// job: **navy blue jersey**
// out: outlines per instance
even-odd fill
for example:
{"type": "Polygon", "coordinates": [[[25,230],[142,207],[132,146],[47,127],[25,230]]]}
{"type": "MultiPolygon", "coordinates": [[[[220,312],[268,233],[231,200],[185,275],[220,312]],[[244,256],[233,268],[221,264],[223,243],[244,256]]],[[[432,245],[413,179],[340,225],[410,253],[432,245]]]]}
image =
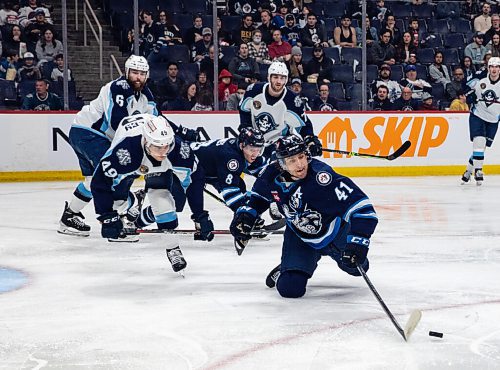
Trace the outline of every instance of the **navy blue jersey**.
{"type": "Polygon", "coordinates": [[[287,182],[282,173],[275,165],[269,165],[257,179],[250,194],[246,205],[256,210],[259,215],[268,208],[270,202],[276,202],[286,219],[288,227],[307,244],[316,249],[324,248],[334,240],[342,226],[346,223],[350,223],[350,234],[357,236],[363,236],[369,238],[373,233],[378,221],[376,213],[367,195],[349,178],[335,172],[330,166],[316,159],[312,159],[309,167],[307,176],[301,180],[287,182]]]}
{"type": "Polygon", "coordinates": [[[266,142],[271,143],[275,141],[280,137],[295,132],[299,133],[303,137],[313,134],[312,124],[305,112],[303,100],[291,90],[285,88],[283,94],[279,97],[272,97],[267,92],[268,83],[257,83],[248,88],[240,105],[240,124],[239,129],[246,127],[252,127],[260,131],[264,136],[266,142]]]}
{"type": "Polygon", "coordinates": [[[246,161],[243,153],[239,146],[237,139],[233,138],[229,139],[214,140],[201,143],[192,143],[191,145],[199,162],[199,166],[203,168],[207,182],[218,184],[218,189],[227,205],[235,211],[244,199],[245,194],[243,194],[239,186],[242,172],[254,176],[265,166],[265,158],[261,156],[254,162],[250,164],[246,161]]]}

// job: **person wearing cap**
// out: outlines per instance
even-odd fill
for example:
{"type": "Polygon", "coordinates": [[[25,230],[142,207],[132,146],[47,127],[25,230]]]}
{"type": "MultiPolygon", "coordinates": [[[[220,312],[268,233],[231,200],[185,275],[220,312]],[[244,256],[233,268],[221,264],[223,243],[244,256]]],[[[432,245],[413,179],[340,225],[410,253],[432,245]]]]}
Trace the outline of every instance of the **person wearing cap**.
{"type": "Polygon", "coordinates": [[[426,92],[425,91],[422,95],[422,101],[418,108],[418,110],[427,111],[439,110],[433,103],[433,97],[430,93],[426,92]]]}
{"type": "Polygon", "coordinates": [[[305,69],[305,73],[307,80],[313,83],[330,82],[327,78],[331,75],[331,71],[333,68],[333,61],[329,58],[325,56],[323,48],[320,46],[315,46],[312,51],[313,56],[311,60],[306,64],[305,69]],[[323,81],[326,79],[327,81],[323,81]]]}
{"type": "Polygon", "coordinates": [[[39,40],[44,34],[47,29],[51,29],[54,33],[54,29],[52,25],[46,21],[45,17],[45,13],[42,11],[37,12],[35,17],[35,21],[27,25],[24,30],[25,38],[28,44],[28,50],[34,50],[36,45],[39,40]]]}
{"type": "Polygon", "coordinates": [[[330,95],[329,85],[325,83],[321,83],[319,86],[319,94],[315,96],[312,102],[311,107],[313,111],[338,111],[337,101],[334,97],[330,95]]]}
{"type": "Polygon", "coordinates": [[[25,64],[18,70],[17,75],[17,82],[32,81],[41,79],[41,72],[39,68],[35,65],[34,61],[34,55],[30,52],[26,52],[23,59],[25,64]]]}
{"type": "Polygon", "coordinates": [[[486,32],[491,28],[492,23],[490,14],[491,10],[491,6],[486,2],[484,2],[481,9],[482,13],[474,19],[474,30],[477,32],[485,33],[486,32]]]}
{"type": "Polygon", "coordinates": [[[309,98],[306,96],[302,95],[302,82],[300,78],[293,78],[291,81],[290,87],[289,88],[300,97],[304,106],[305,111],[310,111],[312,110],[309,104],[309,98]]]}
{"type": "Polygon", "coordinates": [[[307,16],[307,22],[305,26],[301,30],[300,37],[302,45],[308,47],[320,46],[325,47],[329,47],[327,40],[327,35],[324,28],[321,23],[318,23],[316,15],[311,12],[307,16]]]}
{"type": "Polygon", "coordinates": [[[379,42],[375,43],[370,49],[370,53],[368,53],[369,63],[379,65],[386,64],[393,65],[396,63],[395,59],[396,55],[396,51],[394,46],[390,43],[391,37],[391,32],[386,29],[382,29],[379,34],[379,42]]]}
{"type": "Polygon", "coordinates": [[[252,32],[252,41],[248,43],[249,55],[250,57],[255,59],[259,64],[271,64],[271,60],[269,55],[269,51],[266,42],[263,41],[263,32],[259,29],[257,29],[252,32]]]}
{"type": "Polygon", "coordinates": [[[44,12],[45,19],[48,23],[53,24],[53,22],[51,19],[50,11],[45,7],[39,5],[37,0],[29,0],[27,5],[19,9],[19,24],[23,27],[25,27],[34,20],[36,16],[36,12],[40,10],[44,12]]]}
{"type": "Polygon", "coordinates": [[[383,85],[379,85],[377,89],[377,91],[373,99],[372,106],[372,110],[377,111],[388,111],[393,110],[393,105],[389,99],[388,94],[389,96],[389,90],[387,86],[383,85]]]}
{"type": "Polygon", "coordinates": [[[467,45],[464,50],[464,56],[467,56],[471,58],[474,65],[476,66],[480,66],[484,64],[484,60],[483,59],[487,51],[486,47],[483,44],[484,34],[481,32],[476,32],[473,38],[473,42],[467,45]]]}
{"type": "Polygon", "coordinates": [[[273,42],[269,46],[269,55],[272,61],[277,61],[288,62],[291,58],[291,52],[292,46],[287,42],[282,40],[281,30],[273,30],[273,42]]]}
{"type": "Polygon", "coordinates": [[[193,62],[201,62],[205,57],[209,55],[209,50],[213,43],[212,31],[210,27],[205,27],[202,31],[202,39],[194,43],[193,50],[193,62]]]}
{"type": "Polygon", "coordinates": [[[429,82],[422,79],[417,79],[417,71],[415,65],[407,65],[405,68],[405,72],[406,78],[403,78],[400,82],[401,87],[409,87],[412,91],[412,98],[416,99],[421,100],[422,96],[424,92],[432,93],[432,87],[429,82]]]}
{"type": "Polygon", "coordinates": [[[287,14],[285,18],[285,25],[280,29],[282,33],[282,37],[284,41],[288,42],[292,47],[297,46],[301,46],[300,36],[301,28],[296,24],[296,20],[294,14],[287,14]]]}
{"type": "Polygon", "coordinates": [[[391,103],[392,103],[401,96],[401,87],[397,81],[391,79],[391,71],[392,73],[391,67],[387,64],[383,64],[379,70],[379,75],[378,79],[374,80],[371,85],[372,96],[376,96],[378,91],[378,87],[382,85],[386,86],[388,89],[388,97],[391,103]]]}
{"type": "Polygon", "coordinates": [[[226,106],[230,95],[234,93],[238,90],[238,85],[233,83],[233,77],[231,73],[227,70],[223,69],[220,73],[218,77],[218,88],[219,110],[226,110],[226,106]]]}
{"type": "Polygon", "coordinates": [[[300,46],[294,46],[291,50],[291,58],[287,64],[290,74],[290,78],[298,78],[302,80],[302,81],[306,81],[305,68],[302,58],[302,52],[300,46]]]}
{"type": "Polygon", "coordinates": [[[484,180],[483,165],[485,157],[485,150],[492,145],[497,132],[500,114],[500,84],[498,83],[500,79],[500,57],[491,57],[488,62],[488,75],[484,78],[478,81],[473,88],[473,92],[470,96],[472,101],[471,111],[469,117],[469,127],[470,139],[472,143],[472,154],[469,159],[466,170],[462,176],[462,184],[468,183],[473,175],[477,185],[481,185],[484,180]]]}
{"type": "Polygon", "coordinates": [[[346,14],[346,15],[342,16],[341,21],[341,25],[334,28],[333,35],[333,40],[335,45],[337,46],[351,48],[356,47],[357,41],[356,30],[351,25],[351,21],[350,16],[346,14]]]}

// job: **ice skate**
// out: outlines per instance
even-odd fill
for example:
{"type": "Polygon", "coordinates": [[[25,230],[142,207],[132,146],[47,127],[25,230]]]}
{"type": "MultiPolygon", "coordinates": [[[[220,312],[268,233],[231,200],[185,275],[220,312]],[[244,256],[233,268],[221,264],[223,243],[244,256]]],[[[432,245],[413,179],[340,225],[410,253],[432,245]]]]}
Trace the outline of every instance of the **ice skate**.
{"type": "Polygon", "coordinates": [[[57,231],[62,234],[72,235],[79,236],[87,237],[90,235],[90,231],[91,227],[82,220],[85,218],[81,212],[76,213],[70,210],[68,202],[65,202],[65,208],[62,216],[59,223],[60,225],[57,231]]]}
{"type": "Polygon", "coordinates": [[[172,249],[166,249],[167,258],[168,258],[172,266],[172,268],[174,272],[178,272],[183,276],[182,270],[186,268],[187,264],[186,260],[184,258],[179,246],[176,247],[172,249]]]}
{"type": "Polygon", "coordinates": [[[476,169],[474,173],[474,177],[477,186],[481,186],[483,181],[484,181],[484,174],[482,170],[483,169],[476,169]]]}
{"type": "Polygon", "coordinates": [[[272,270],[271,271],[266,278],[266,286],[270,288],[274,288],[276,285],[276,284],[281,272],[280,270],[281,268],[281,264],[280,264],[277,266],[272,270]]]}
{"type": "Polygon", "coordinates": [[[461,178],[461,183],[462,185],[466,184],[470,182],[471,174],[467,169],[463,174],[461,178]]]}

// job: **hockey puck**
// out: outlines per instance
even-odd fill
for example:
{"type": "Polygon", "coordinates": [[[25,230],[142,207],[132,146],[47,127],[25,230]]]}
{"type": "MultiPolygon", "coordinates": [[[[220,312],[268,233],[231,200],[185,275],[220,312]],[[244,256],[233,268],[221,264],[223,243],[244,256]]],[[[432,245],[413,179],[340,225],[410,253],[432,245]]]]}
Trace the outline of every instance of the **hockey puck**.
{"type": "Polygon", "coordinates": [[[429,336],[431,336],[441,338],[443,337],[443,333],[439,332],[431,331],[429,331],[429,336]]]}

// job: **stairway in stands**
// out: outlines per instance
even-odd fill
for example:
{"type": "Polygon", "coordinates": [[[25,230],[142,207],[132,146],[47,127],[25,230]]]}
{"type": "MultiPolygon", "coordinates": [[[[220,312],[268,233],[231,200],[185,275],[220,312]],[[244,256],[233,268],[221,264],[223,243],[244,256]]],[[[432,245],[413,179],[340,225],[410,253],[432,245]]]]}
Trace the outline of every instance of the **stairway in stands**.
{"type": "MultiPolygon", "coordinates": [[[[105,84],[111,80],[109,62],[109,56],[113,53],[120,67],[124,72],[124,64],[127,57],[123,57],[117,43],[114,39],[112,33],[112,29],[104,15],[103,9],[94,9],[103,30],[103,80],[99,80],[99,46],[89,27],[87,27],[87,32],[88,46],[84,46],[82,1],[79,1],[79,30],[75,31],[75,13],[74,2],[68,2],[68,6],[67,10],[68,16],[68,65],[72,72],[76,83],[77,95],[82,96],[86,104],[98,96],[100,88],[105,84]]],[[[56,2],[52,14],[58,35],[62,40],[62,34],[61,29],[62,19],[61,4],[56,2]]],[[[117,78],[118,74],[115,69],[113,73],[113,78],[117,78]]]]}

